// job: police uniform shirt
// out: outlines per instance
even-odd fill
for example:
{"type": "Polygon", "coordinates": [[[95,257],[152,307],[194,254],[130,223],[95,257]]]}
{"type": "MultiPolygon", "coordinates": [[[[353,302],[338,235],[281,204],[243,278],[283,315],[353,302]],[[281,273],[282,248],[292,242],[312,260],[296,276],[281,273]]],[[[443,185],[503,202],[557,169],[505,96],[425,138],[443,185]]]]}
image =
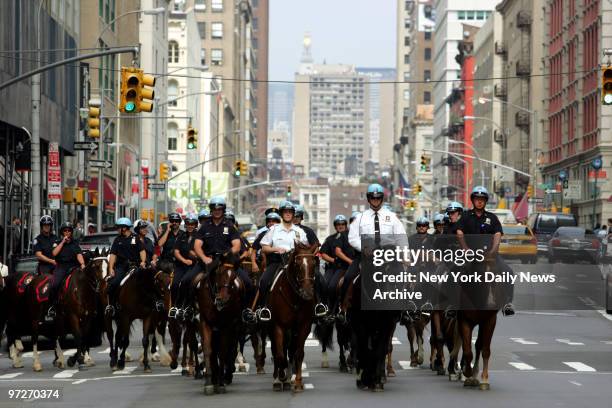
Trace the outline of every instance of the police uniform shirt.
{"type": "MultiPolygon", "coordinates": [[[[55,258],[56,262],[61,265],[74,265],[78,264],[77,255],[82,253],[82,251],[77,240],[72,239],[70,242],[65,242],[61,250],[55,258]]],[[[58,246],[61,243],[62,239],[57,239],[54,244],[54,248],[58,246]]]]}
{"type": "Polygon", "coordinates": [[[149,237],[145,236],[143,242],[141,241],[145,250],[147,259],[150,262],[152,260],[155,249],[155,246],[153,242],[149,237]]]}
{"type": "Polygon", "coordinates": [[[58,239],[57,235],[51,234],[47,236],[43,234],[39,234],[33,241],[33,251],[35,255],[38,252],[42,252],[42,254],[48,258],[53,259],[52,250],[53,252],[54,245],[58,239]]]}
{"type": "Polygon", "coordinates": [[[177,239],[182,236],[185,232],[179,229],[176,236],[171,230],[166,241],[162,247],[161,258],[165,260],[174,260],[174,252],[173,252],[177,239]]]}
{"type": "Polygon", "coordinates": [[[215,224],[212,219],[205,222],[198,232],[198,239],[202,240],[203,244],[203,250],[206,255],[210,257],[216,254],[221,254],[226,252],[232,248],[232,241],[236,239],[240,241],[240,235],[232,222],[224,219],[219,224],[215,224]]]}
{"type": "MultiPolygon", "coordinates": [[[[379,229],[382,246],[406,245],[407,244],[405,227],[393,212],[384,207],[377,211],[379,223],[379,229]]],[[[349,229],[348,239],[351,246],[357,251],[361,252],[362,248],[361,235],[368,235],[368,237],[375,237],[375,216],[376,212],[370,208],[356,216],[349,229]]]]}
{"type": "MultiPolygon", "coordinates": [[[[337,232],[328,236],[324,241],[320,249],[320,252],[329,256],[336,259],[335,249],[339,246],[340,233],[337,232]]],[[[327,262],[324,268],[328,269],[332,267],[335,268],[336,266],[336,262],[331,263],[327,262]]]]}
{"type": "Polygon", "coordinates": [[[336,256],[336,248],[340,248],[344,254],[348,257],[352,259],[354,255],[354,251],[352,247],[348,244],[348,233],[347,231],[333,234],[327,237],[320,250],[321,252],[326,254],[336,259],[335,260],[333,267],[337,269],[344,269],[348,268],[349,264],[336,256]]]}
{"type": "Polygon", "coordinates": [[[181,234],[181,236],[177,238],[174,248],[175,250],[179,250],[179,252],[183,258],[188,259],[192,258],[190,251],[194,249],[194,245],[196,236],[195,230],[192,234],[184,233],[186,234],[181,234]]]}
{"type": "Polygon", "coordinates": [[[123,264],[130,262],[140,263],[140,251],[145,249],[143,244],[136,235],[133,234],[127,237],[123,236],[118,236],[113,242],[110,253],[116,255],[118,263],[123,264]]]}
{"type": "Polygon", "coordinates": [[[314,244],[319,242],[318,238],[315,233],[313,229],[305,225],[299,224],[296,225],[300,228],[305,232],[307,241],[308,241],[308,244],[314,244]]]}
{"type": "Polygon", "coordinates": [[[492,235],[503,232],[501,224],[497,216],[491,212],[483,211],[482,215],[479,217],[473,209],[464,213],[458,223],[457,230],[461,230],[466,236],[466,244],[472,249],[490,249],[492,242],[492,235]]]}
{"type": "Polygon", "coordinates": [[[261,245],[267,245],[273,247],[283,248],[288,251],[289,251],[295,248],[295,240],[305,245],[308,245],[306,234],[300,226],[292,224],[287,230],[282,223],[272,226],[261,240],[261,245]]]}
{"type": "Polygon", "coordinates": [[[261,241],[269,229],[267,228],[269,227],[263,227],[256,231],[256,237],[252,245],[251,245],[254,250],[259,251],[261,250],[261,241]]]}

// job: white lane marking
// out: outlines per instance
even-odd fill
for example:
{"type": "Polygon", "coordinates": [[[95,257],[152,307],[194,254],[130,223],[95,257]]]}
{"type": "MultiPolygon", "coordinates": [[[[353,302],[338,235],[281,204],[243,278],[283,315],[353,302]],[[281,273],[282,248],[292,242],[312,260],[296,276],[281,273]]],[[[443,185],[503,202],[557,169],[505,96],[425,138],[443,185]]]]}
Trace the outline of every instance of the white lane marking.
{"type": "Polygon", "coordinates": [[[0,375],[0,379],[12,379],[17,377],[23,374],[23,372],[14,372],[16,373],[11,373],[0,375]]]}
{"type": "Polygon", "coordinates": [[[587,306],[595,306],[596,304],[592,299],[588,297],[584,297],[578,296],[577,298],[587,306]]]}
{"type": "Polygon", "coordinates": [[[576,317],[576,314],[561,312],[541,312],[521,311],[516,311],[516,314],[534,315],[555,316],[559,316],[576,317]]]}
{"type": "Polygon", "coordinates": [[[517,343],[525,345],[537,345],[540,343],[533,341],[523,339],[525,338],[520,337],[516,338],[517,337],[512,337],[509,339],[517,343]]]}
{"type": "Polygon", "coordinates": [[[585,344],[581,342],[575,342],[571,341],[568,339],[556,339],[557,342],[565,344],[572,346],[576,346],[583,345],[585,344]]]}
{"type": "Polygon", "coordinates": [[[302,370],[303,370],[307,369],[307,365],[306,362],[302,362],[302,370]]]}
{"type": "Polygon", "coordinates": [[[612,315],[607,314],[605,310],[597,310],[603,317],[610,321],[612,321],[612,315]]]}
{"type": "Polygon", "coordinates": [[[305,385],[304,383],[304,388],[307,389],[314,389],[314,385],[310,383],[306,383],[305,385]]]}
{"type": "Polygon", "coordinates": [[[136,366],[127,366],[122,370],[120,370],[113,372],[113,375],[123,375],[130,374],[138,367],[136,366]]]}
{"type": "Polygon", "coordinates": [[[528,364],[520,362],[509,362],[510,365],[518,369],[523,371],[526,370],[535,370],[536,368],[528,364]]]}
{"type": "Polygon", "coordinates": [[[53,375],[53,378],[70,378],[74,376],[79,370],[77,369],[73,369],[75,370],[64,370],[60,372],[53,375]]]}
{"type": "Polygon", "coordinates": [[[612,345],[612,341],[602,341],[600,342],[608,345],[612,345]]]}
{"type": "Polygon", "coordinates": [[[305,342],[305,346],[308,347],[316,347],[320,345],[319,341],[315,339],[314,340],[312,339],[308,340],[308,338],[305,342]]]}
{"type": "Polygon", "coordinates": [[[302,372],[302,377],[310,377],[310,373],[308,372],[302,372]]]}
{"type": "Polygon", "coordinates": [[[392,340],[392,344],[395,345],[400,345],[402,344],[400,340],[396,337],[393,337],[392,340]]]}
{"type": "Polygon", "coordinates": [[[582,372],[594,372],[597,370],[596,369],[585,364],[580,362],[564,362],[562,363],[572,368],[577,371],[582,372]]]}
{"type": "Polygon", "coordinates": [[[111,350],[110,347],[107,347],[107,348],[101,351],[96,352],[99,354],[109,354],[111,350]]]}
{"type": "Polygon", "coordinates": [[[87,379],[81,379],[77,380],[71,383],[74,385],[82,384],[83,383],[89,380],[87,379]]]}
{"type": "Polygon", "coordinates": [[[565,290],[569,289],[565,286],[561,285],[557,285],[557,288],[564,290],[565,290]]]}
{"type": "Polygon", "coordinates": [[[574,381],[568,381],[571,383],[577,386],[582,386],[582,384],[578,382],[574,381]]]}
{"type": "Polygon", "coordinates": [[[418,367],[412,367],[410,366],[411,362],[409,361],[398,361],[398,363],[401,367],[401,368],[405,370],[409,370],[418,369],[418,367]]]}

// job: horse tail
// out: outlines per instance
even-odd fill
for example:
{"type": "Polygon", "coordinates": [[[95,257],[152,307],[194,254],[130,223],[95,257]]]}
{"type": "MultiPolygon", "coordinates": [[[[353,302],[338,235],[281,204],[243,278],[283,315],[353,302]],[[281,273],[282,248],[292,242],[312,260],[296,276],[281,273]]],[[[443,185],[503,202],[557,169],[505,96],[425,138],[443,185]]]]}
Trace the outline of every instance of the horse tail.
{"type": "Polygon", "coordinates": [[[314,335],[316,339],[320,342],[323,347],[333,350],[333,324],[321,324],[320,322],[316,322],[314,330],[314,335]]]}

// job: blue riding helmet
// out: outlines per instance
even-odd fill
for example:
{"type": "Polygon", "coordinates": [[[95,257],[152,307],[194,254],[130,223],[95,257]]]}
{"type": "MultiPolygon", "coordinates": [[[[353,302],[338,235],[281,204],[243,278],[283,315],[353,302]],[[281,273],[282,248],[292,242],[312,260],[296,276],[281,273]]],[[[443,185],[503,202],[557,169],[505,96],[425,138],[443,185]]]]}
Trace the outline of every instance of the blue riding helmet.
{"type": "Polygon", "coordinates": [[[341,214],[337,215],[336,215],[333,221],[333,225],[334,225],[342,223],[347,224],[347,220],[345,216],[341,214]]]}
{"type": "Polygon", "coordinates": [[[457,211],[461,212],[463,211],[463,207],[460,203],[456,201],[452,201],[447,205],[446,212],[447,214],[451,212],[457,211]]]}
{"type": "Polygon", "coordinates": [[[484,186],[475,186],[472,191],[470,197],[471,201],[472,200],[476,197],[480,197],[485,199],[486,200],[490,199],[489,198],[489,194],[487,190],[484,186]]]}
{"type": "Polygon", "coordinates": [[[430,222],[428,218],[426,217],[421,217],[417,219],[416,224],[418,226],[429,226],[430,222]]]}
{"type": "Polygon", "coordinates": [[[438,213],[434,216],[433,220],[433,224],[435,225],[444,224],[445,222],[444,218],[445,218],[444,214],[438,213]]]}
{"type": "Polygon", "coordinates": [[[47,215],[43,215],[40,219],[40,225],[53,225],[54,223],[53,219],[51,216],[47,215]]]}
{"type": "Polygon", "coordinates": [[[191,213],[190,213],[186,216],[185,220],[185,224],[187,225],[194,224],[198,225],[198,219],[195,214],[191,213]]]}
{"type": "Polygon", "coordinates": [[[210,214],[209,210],[205,209],[203,209],[199,212],[198,216],[198,220],[203,220],[209,218],[210,218],[210,214]]]}
{"type": "Polygon", "coordinates": [[[299,217],[303,218],[305,213],[305,210],[302,204],[296,204],[295,207],[295,217],[299,217]]]}
{"type": "Polygon", "coordinates": [[[289,210],[294,212],[295,214],[296,209],[294,204],[289,201],[285,201],[287,200],[283,201],[282,201],[279,206],[279,212],[281,212],[284,210],[289,210]]]}
{"type": "Polygon", "coordinates": [[[349,220],[350,223],[352,223],[352,221],[361,213],[358,211],[354,211],[351,216],[349,220]]]}
{"type": "Polygon", "coordinates": [[[123,217],[117,220],[115,224],[116,227],[121,227],[132,228],[132,222],[129,218],[123,217]]]}
{"type": "Polygon", "coordinates": [[[218,196],[214,197],[212,197],[209,203],[209,208],[211,211],[217,208],[221,208],[225,210],[226,206],[226,203],[225,198],[218,196]]]}
{"type": "Polygon", "coordinates": [[[267,222],[272,220],[280,222],[281,220],[281,218],[279,214],[275,212],[272,212],[268,214],[265,219],[266,221],[267,222]]]}
{"type": "Polygon", "coordinates": [[[384,188],[379,184],[375,183],[368,185],[366,196],[368,199],[373,198],[383,198],[384,196],[384,188]]]}

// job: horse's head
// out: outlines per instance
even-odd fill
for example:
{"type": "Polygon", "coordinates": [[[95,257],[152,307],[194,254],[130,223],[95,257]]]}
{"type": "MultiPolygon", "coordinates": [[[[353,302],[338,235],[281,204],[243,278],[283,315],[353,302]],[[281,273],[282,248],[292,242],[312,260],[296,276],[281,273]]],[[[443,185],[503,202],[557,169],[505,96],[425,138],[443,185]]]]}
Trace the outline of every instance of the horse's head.
{"type": "Polygon", "coordinates": [[[318,264],[317,252],[318,248],[318,244],[306,245],[300,243],[296,243],[295,249],[291,252],[288,264],[288,273],[292,275],[296,282],[298,295],[305,300],[311,300],[314,298],[315,278],[316,268],[318,264]]]}
{"type": "Polygon", "coordinates": [[[155,273],[153,275],[154,286],[157,293],[161,299],[165,299],[169,296],[170,292],[170,288],[172,283],[172,278],[171,274],[161,270],[151,272],[155,273]]]}
{"type": "Polygon", "coordinates": [[[214,302],[217,310],[221,311],[228,303],[231,299],[232,291],[238,290],[238,286],[234,283],[237,277],[237,269],[240,264],[240,260],[238,256],[227,252],[220,257],[218,267],[216,268],[213,276],[211,276],[215,290],[214,297],[214,302]]]}

